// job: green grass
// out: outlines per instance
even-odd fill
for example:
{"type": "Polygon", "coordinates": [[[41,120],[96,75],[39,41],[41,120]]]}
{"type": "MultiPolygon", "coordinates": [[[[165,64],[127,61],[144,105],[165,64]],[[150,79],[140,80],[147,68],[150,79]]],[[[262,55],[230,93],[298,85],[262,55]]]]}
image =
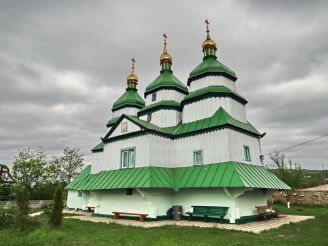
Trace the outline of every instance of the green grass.
{"type": "Polygon", "coordinates": [[[13,229],[0,230],[0,245],[22,245],[26,246],[31,245],[86,245],[90,246],[103,245],[143,245],[147,246],[156,245],[185,245],[189,246],[200,245],[328,245],[328,238],[327,234],[328,222],[328,207],[311,207],[307,206],[299,207],[294,206],[289,210],[281,205],[275,205],[274,207],[287,214],[308,215],[315,215],[316,219],[294,224],[285,225],[280,228],[264,232],[259,235],[248,233],[224,230],[192,227],[182,227],[168,226],[164,227],[147,229],[123,226],[112,224],[85,222],[72,219],[64,219],[64,223],[60,230],[51,230],[47,223],[47,219],[44,215],[37,218],[38,223],[28,232],[19,232],[13,229]]]}

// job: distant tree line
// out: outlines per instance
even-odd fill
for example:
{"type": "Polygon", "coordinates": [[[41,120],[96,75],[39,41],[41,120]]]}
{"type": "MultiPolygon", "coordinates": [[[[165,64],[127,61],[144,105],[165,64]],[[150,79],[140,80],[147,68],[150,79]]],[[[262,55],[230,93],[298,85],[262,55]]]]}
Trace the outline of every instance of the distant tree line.
{"type": "Polygon", "coordinates": [[[298,189],[312,187],[320,185],[326,183],[327,174],[327,170],[309,170],[303,169],[299,163],[296,163],[291,160],[286,160],[285,155],[278,152],[273,152],[275,153],[270,154],[271,164],[268,165],[268,168],[277,176],[287,184],[293,189],[298,189]]]}
{"type": "Polygon", "coordinates": [[[23,186],[29,194],[29,198],[32,200],[49,200],[53,198],[53,194],[58,186],[62,189],[73,180],[76,175],[80,172],[84,164],[84,160],[83,155],[79,153],[79,149],[66,147],[60,156],[53,156],[51,160],[47,160],[47,156],[45,150],[41,147],[35,151],[28,148],[22,149],[15,158],[11,172],[17,183],[16,185],[23,186]]]}

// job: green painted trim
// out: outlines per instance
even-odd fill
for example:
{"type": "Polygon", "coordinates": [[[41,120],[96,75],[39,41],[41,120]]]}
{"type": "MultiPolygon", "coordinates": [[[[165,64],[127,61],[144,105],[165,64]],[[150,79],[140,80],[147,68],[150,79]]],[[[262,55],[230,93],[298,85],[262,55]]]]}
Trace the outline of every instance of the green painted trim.
{"type": "Polygon", "coordinates": [[[182,111],[182,110],[179,103],[173,100],[161,100],[161,101],[148,105],[139,110],[138,115],[138,116],[142,116],[148,114],[146,113],[150,113],[163,109],[167,109],[176,110],[180,112],[182,111]]]}
{"type": "Polygon", "coordinates": [[[192,81],[211,75],[221,75],[230,79],[235,82],[237,79],[235,72],[233,71],[217,60],[217,57],[214,55],[208,55],[203,57],[203,62],[200,64],[190,73],[187,84],[189,86],[192,81]]]}
{"type": "Polygon", "coordinates": [[[185,94],[188,94],[188,89],[179,79],[174,76],[172,71],[167,69],[163,69],[165,70],[161,70],[160,75],[151,83],[147,86],[144,94],[146,98],[146,96],[156,91],[163,89],[168,89],[168,88],[176,90],[181,92],[185,94]]]}
{"type": "Polygon", "coordinates": [[[133,147],[129,147],[120,149],[120,168],[118,169],[124,169],[135,168],[136,162],[136,148],[134,145],[133,147]],[[123,156],[122,154],[125,150],[127,153],[127,166],[125,167],[122,166],[123,162],[122,156],[123,156]],[[130,163],[130,151],[133,150],[134,156],[134,166],[131,166],[130,163]]]}
{"type": "Polygon", "coordinates": [[[161,90],[174,90],[183,94],[186,95],[189,93],[184,90],[179,88],[178,88],[174,86],[162,86],[151,90],[148,90],[150,91],[144,93],[144,97],[146,97],[150,94],[155,93],[161,90]]]}
{"type": "Polygon", "coordinates": [[[251,161],[252,157],[251,159],[250,147],[247,145],[243,145],[244,151],[245,162],[246,161],[251,161]],[[247,153],[247,148],[248,150],[248,154],[247,153]],[[249,157],[248,155],[249,154],[249,157]]]}
{"type": "Polygon", "coordinates": [[[126,168],[118,170],[114,170],[102,171],[97,174],[91,174],[91,166],[87,167],[65,188],[71,190],[81,190],[85,191],[94,190],[107,190],[133,188],[157,188],[170,189],[177,191],[186,188],[217,188],[221,187],[250,188],[262,189],[262,188],[278,190],[279,189],[289,189],[291,188],[265,168],[261,166],[250,164],[229,161],[220,163],[197,165],[193,166],[172,168],[154,167],[150,166],[146,167],[126,168]]]}
{"type": "Polygon", "coordinates": [[[249,122],[245,123],[237,120],[233,118],[221,107],[212,115],[214,116],[207,118],[188,123],[182,124],[172,127],[162,128],[149,122],[142,120],[135,116],[128,116],[123,114],[114,126],[113,126],[102,140],[104,142],[108,142],[113,139],[123,139],[131,135],[125,134],[121,135],[110,138],[110,136],[124,118],[127,119],[141,128],[145,130],[143,133],[146,132],[153,133],[165,137],[172,139],[179,138],[185,136],[189,136],[202,133],[225,128],[228,128],[242,132],[250,136],[257,138],[261,135],[249,122]]]}
{"type": "Polygon", "coordinates": [[[203,165],[203,150],[201,149],[199,150],[193,150],[193,165],[196,166],[203,165]],[[195,158],[196,152],[200,152],[201,154],[201,163],[196,163],[196,156],[195,158]]]}
{"type": "Polygon", "coordinates": [[[258,221],[260,220],[258,215],[250,215],[252,216],[246,216],[240,217],[240,218],[235,220],[235,224],[243,224],[253,222],[258,221]]]}
{"type": "Polygon", "coordinates": [[[120,109],[127,107],[132,107],[141,108],[145,106],[145,102],[143,98],[138,94],[137,89],[133,88],[127,88],[124,94],[113,104],[112,111],[114,112],[120,109]]]}
{"type": "Polygon", "coordinates": [[[239,94],[224,86],[208,86],[208,87],[197,90],[190,93],[181,101],[181,107],[182,107],[187,104],[188,104],[208,98],[215,97],[229,97],[235,100],[244,105],[248,103],[246,99],[239,94]]]}
{"type": "Polygon", "coordinates": [[[104,142],[102,142],[98,144],[91,150],[93,153],[98,152],[103,152],[104,148],[104,142]]]}

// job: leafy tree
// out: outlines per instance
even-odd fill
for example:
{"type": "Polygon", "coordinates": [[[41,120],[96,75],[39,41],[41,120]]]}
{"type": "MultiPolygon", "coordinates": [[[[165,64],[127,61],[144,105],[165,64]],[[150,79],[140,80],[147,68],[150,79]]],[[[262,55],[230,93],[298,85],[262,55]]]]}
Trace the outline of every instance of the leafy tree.
{"type": "Polygon", "coordinates": [[[58,181],[61,183],[67,184],[71,182],[75,176],[79,173],[84,164],[83,162],[84,160],[83,155],[79,153],[79,149],[66,147],[64,150],[63,156],[55,157],[53,159],[50,166],[49,167],[49,173],[53,174],[53,179],[58,181]]]}
{"type": "Polygon", "coordinates": [[[63,194],[62,189],[58,186],[55,191],[54,194],[53,201],[53,205],[50,217],[49,223],[51,227],[57,228],[61,226],[62,222],[63,214],[62,215],[63,205],[63,194]]]}
{"type": "Polygon", "coordinates": [[[287,164],[285,161],[285,155],[277,152],[272,153],[274,154],[270,154],[270,157],[273,163],[272,163],[271,167],[273,168],[273,172],[282,180],[292,188],[294,189],[301,188],[304,186],[304,173],[299,163],[293,163],[290,159],[287,164]]]}
{"type": "Polygon", "coordinates": [[[29,204],[28,206],[29,198],[29,193],[25,186],[19,185],[16,188],[16,201],[18,212],[17,210],[16,220],[18,228],[22,231],[26,229],[27,228],[28,218],[29,204]]]}
{"type": "Polygon", "coordinates": [[[40,147],[37,151],[33,151],[28,148],[23,149],[20,151],[13,164],[13,174],[16,179],[18,184],[25,186],[30,193],[34,187],[37,188],[41,186],[45,181],[47,177],[45,170],[46,165],[47,167],[46,155],[45,151],[40,147]]]}

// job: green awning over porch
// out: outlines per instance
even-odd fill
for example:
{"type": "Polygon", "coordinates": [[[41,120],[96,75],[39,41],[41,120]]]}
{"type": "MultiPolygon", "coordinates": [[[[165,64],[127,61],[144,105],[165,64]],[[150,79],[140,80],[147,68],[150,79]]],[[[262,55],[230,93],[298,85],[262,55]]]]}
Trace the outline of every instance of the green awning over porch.
{"type": "Polygon", "coordinates": [[[143,167],[118,170],[102,171],[96,174],[91,174],[91,166],[88,166],[65,188],[69,190],[103,190],[129,188],[167,188],[177,191],[184,188],[210,188],[229,187],[244,188],[242,187],[253,188],[282,189],[290,189],[290,187],[265,168],[261,166],[235,162],[225,162],[221,163],[186,167],[173,168],[151,167],[143,167]]]}

